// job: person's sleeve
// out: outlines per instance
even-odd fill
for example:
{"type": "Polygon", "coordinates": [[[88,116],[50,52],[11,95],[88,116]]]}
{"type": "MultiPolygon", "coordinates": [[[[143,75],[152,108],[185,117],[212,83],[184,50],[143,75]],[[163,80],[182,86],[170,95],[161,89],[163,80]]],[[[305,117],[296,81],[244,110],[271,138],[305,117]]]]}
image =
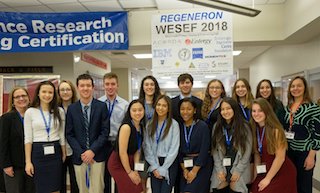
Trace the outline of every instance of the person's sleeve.
{"type": "Polygon", "coordinates": [[[312,140],[312,149],[315,150],[319,150],[320,148],[320,107],[316,104],[312,104],[311,108],[309,110],[308,108],[308,113],[312,114],[311,115],[311,120],[309,120],[310,124],[310,126],[307,122],[308,126],[308,129],[311,134],[312,140]]]}
{"type": "Polygon", "coordinates": [[[4,168],[12,166],[12,163],[9,154],[9,149],[10,131],[10,127],[11,125],[7,115],[6,114],[1,117],[0,118],[0,168],[4,168]]]}
{"type": "Polygon", "coordinates": [[[25,144],[30,143],[34,142],[33,141],[32,122],[32,116],[35,116],[31,114],[36,111],[33,111],[33,109],[29,109],[25,112],[24,119],[24,142],[25,144]]]}
{"type": "Polygon", "coordinates": [[[143,148],[146,161],[148,162],[150,166],[148,170],[149,170],[149,172],[155,171],[154,170],[159,168],[159,164],[157,160],[156,159],[157,157],[152,150],[152,142],[153,144],[152,138],[149,134],[148,130],[149,130],[150,125],[148,125],[147,128],[146,132],[144,134],[144,146],[143,148]]]}
{"type": "Polygon", "coordinates": [[[202,133],[201,133],[202,135],[200,141],[201,144],[200,149],[199,155],[195,161],[195,165],[200,167],[205,166],[208,160],[209,153],[210,147],[210,134],[209,129],[206,123],[202,121],[199,123],[199,127],[201,127],[196,129],[201,129],[202,133]]]}
{"type": "Polygon", "coordinates": [[[65,137],[66,139],[65,135],[66,137],[65,128],[65,118],[66,120],[65,114],[62,108],[59,107],[59,111],[61,119],[61,122],[59,126],[59,133],[60,141],[60,145],[65,145],[65,137]]]}

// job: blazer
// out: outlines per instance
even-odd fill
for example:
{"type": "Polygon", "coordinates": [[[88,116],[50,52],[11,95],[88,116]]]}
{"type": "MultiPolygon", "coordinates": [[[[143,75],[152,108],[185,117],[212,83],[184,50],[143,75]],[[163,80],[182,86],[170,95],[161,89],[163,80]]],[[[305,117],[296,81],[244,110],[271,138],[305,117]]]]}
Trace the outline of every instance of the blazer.
{"type": "Polygon", "coordinates": [[[12,166],[15,168],[24,168],[25,166],[24,140],[24,131],[23,124],[21,120],[17,111],[13,109],[13,111],[6,113],[1,117],[0,126],[0,164],[1,168],[4,168],[12,166]]]}
{"type": "MultiPolygon", "coordinates": [[[[179,103],[180,101],[180,95],[177,96],[171,99],[172,105],[172,114],[174,119],[179,123],[183,123],[183,121],[180,115],[179,103]]],[[[197,105],[196,114],[197,114],[197,118],[201,119],[202,116],[201,115],[202,100],[194,96],[191,96],[191,98],[195,101],[197,105]]]]}
{"type": "MultiPolygon", "coordinates": [[[[106,144],[109,134],[110,129],[110,125],[107,106],[104,102],[98,101],[97,99],[93,99],[91,104],[91,108],[89,130],[89,141],[90,147],[88,148],[95,153],[94,160],[98,162],[106,161],[107,157],[107,153],[106,144]]],[[[84,126],[84,121],[82,109],[80,101],[77,101],[68,107],[66,122],[66,132],[67,140],[73,151],[73,155],[72,156],[74,164],[78,165],[82,165],[81,154],[86,151],[86,130],[84,126]]]]}

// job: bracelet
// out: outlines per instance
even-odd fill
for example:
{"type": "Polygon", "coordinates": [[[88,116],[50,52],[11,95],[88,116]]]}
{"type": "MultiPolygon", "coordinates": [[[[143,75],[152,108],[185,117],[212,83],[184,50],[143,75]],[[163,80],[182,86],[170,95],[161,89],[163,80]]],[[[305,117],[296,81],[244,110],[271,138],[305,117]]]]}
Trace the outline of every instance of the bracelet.
{"type": "Polygon", "coordinates": [[[127,173],[128,175],[133,171],[131,170],[128,172],[127,173]]]}

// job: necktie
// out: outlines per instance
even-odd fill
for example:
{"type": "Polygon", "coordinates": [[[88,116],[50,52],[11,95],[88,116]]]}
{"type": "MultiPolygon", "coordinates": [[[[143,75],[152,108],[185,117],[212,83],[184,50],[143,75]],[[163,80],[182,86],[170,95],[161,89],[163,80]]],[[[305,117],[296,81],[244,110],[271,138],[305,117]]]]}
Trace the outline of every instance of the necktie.
{"type": "MultiPolygon", "coordinates": [[[[89,133],[89,123],[88,112],[89,106],[85,105],[87,106],[84,106],[83,119],[84,117],[84,124],[86,132],[86,148],[88,149],[90,148],[89,133]]],[[[90,175],[89,177],[90,171],[90,165],[87,166],[89,167],[87,167],[85,176],[86,178],[86,186],[89,190],[90,184],[90,175]]]]}

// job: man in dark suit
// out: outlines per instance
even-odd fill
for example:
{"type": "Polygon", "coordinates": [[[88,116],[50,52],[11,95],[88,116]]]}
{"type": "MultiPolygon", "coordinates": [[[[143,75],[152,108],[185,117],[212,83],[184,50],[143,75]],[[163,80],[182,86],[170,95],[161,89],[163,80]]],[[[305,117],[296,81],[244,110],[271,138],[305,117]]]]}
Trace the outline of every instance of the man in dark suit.
{"type": "Polygon", "coordinates": [[[104,180],[105,162],[107,157],[106,144],[109,133],[109,125],[108,110],[106,104],[93,98],[93,91],[94,85],[92,77],[87,74],[82,74],[77,79],[77,89],[80,96],[80,100],[70,105],[67,112],[66,127],[67,139],[73,151],[73,161],[76,175],[76,179],[78,184],[80,193],[101,193],[104,189],[104,180]]]}
{"type": "MultiPolygon", "coordinates": [[[[191,92],[193,84],[193,78],[190,74],[186,73],[182,73],[184,74],[180,74],[177,80],[179,89],[180,89],[181,94],[171,99],[172,101],[172,114],[174,119],[180,124],[184,123],[180,115],[180,113],[179,104],[180,100],[186,97],[190,97],[195,101],[197,105],[197,108],[196,113],[199,115],[196,117],[201,117],[201,112],[202,100],[192,95],[191,92]]],[[[180,193],[180,177],[177,177],[176,181],[175,179],[174,192],[176,193],[180,193]]],[[[181,172],[179,166],[179,173],[181,172]]]]}

